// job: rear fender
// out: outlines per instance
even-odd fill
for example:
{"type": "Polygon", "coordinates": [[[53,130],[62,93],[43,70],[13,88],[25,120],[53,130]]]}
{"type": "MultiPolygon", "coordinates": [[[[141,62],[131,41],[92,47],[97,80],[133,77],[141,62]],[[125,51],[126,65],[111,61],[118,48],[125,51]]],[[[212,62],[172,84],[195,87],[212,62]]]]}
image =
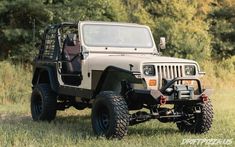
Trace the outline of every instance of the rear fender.
{"type": "Polygon", "coordinates": [[[57,76],[55,72],[54,71],[53,67],[52,67],[40,66],[42,67],[37,67],[35,70],[33,77],[32,84],[34,88],[34,85],[42,83],[46,83],[50,84],[51,88],[53,91],[57,91],[59,85],[57,79],[56,81],[57,76]]]}

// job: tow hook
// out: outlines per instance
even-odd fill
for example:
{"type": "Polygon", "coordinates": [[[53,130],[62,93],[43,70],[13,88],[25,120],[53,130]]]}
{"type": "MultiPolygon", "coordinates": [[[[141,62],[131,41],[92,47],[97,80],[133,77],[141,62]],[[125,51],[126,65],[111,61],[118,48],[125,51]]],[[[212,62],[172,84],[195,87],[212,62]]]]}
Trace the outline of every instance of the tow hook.
{"type": "Polygon", "coordinates": [[[160,105],[162,105],[166,104],[166,97],[162,95],[161,95],[159,99],[160,103],[160,105]]]}
{"type": "Polygon", "coordinates": [[[206,94],[202,94],[200,97],[203,103],[206,103],[208,100],[208,96],[206,94]]]}

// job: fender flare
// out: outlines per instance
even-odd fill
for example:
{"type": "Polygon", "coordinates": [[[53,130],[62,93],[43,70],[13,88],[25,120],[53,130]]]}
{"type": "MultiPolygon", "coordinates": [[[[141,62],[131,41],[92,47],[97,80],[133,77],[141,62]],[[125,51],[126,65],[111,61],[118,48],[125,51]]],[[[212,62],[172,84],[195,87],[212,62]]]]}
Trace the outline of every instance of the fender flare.
{"type": "Polygon", "coordinates": [[[53,67],[43,66],[38,66],[34,71],[32,82],[33,88],[34,86],[34,85],[38,84],[40,76],[43,72],[47,72],[48,77],[49,81],[48,81],[50,85],[52,90],[56,92],[58,90],[59,84],[57,80],[56,81],[57,76],[55,72],[55,68],[54,70],[53,67]]]}
{"type": "MultiPolygon", "coordinates": [[[[103,88],[106,83],[106,81],[108,78],[109,73],[114,72],[120,72],[126,74],[128,76],[130,76],[131,80],[134,81],[138,82],[138,83],[142,82],[141,79],[137,79],[133,73],[133,72],[128,70],[113,66],[108,66],[102,73],[102,74],[96,87],[94,91],[93,98],[95,98],[98,93],[99,95],[100,90],[101,92],[103,88]]],[[[120,86],[121,84],[121,79],[120,81],[120,86]]]]}

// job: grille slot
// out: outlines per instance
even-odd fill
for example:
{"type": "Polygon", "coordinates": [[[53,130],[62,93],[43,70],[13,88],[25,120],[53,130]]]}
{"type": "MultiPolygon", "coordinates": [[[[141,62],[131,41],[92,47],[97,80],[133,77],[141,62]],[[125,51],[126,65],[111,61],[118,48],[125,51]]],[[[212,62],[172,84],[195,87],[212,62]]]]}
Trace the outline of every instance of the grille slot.
{"type": "MultiPolygon", "coordinates": [[[[162,79],[173,79],[177,77],[183,77],[183,65],[156,65],[156,71],[158,78],[158,87],[159,89],[162,88],[163,83],[162,79]]],[[[176,84],[182,84],[182,81],[177,81],[176,84]]]]}

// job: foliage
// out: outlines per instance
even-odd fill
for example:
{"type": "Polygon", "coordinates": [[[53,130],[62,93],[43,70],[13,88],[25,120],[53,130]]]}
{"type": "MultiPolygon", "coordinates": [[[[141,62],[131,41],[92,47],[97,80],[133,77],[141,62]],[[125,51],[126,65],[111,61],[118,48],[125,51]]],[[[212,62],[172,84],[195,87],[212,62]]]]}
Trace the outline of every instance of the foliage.
{"type": "Polygon", "coordinates": [[[221,0],[216,3],[214,10],[210,16],[211,20],[211,27],[210,31],[213,36],[212,46],[213,50],[212,52],[213,58],[219,60],[228,58],[235,55],[235,7],[235,0],[221,0]]]}
{"type": "Polygon", "coordinates": [[[177,0],[171,1],[162,1],[154,5],[154,1],[147,6],[155,21],[155,31],[154,29],[155,38],[160,38],[160,36],[165,36],[167,39],[167,50],[163,53],[173,56],[179,57],[199,60],[206,59],[210,56],[210,37],[207,31],[209,25],[202,20],[196,17],[197,13],[197,7],[186,0],[179,1],[177,0]]]}
{"type": "Polygon", "coordinates": [[[34,40],[39,38],[34,38],[33,33],[33,27],[34,23],[37,24],[37,37],[38,35],[38,29],[51,19],[51,14],[44,6],[39,0],[21,0],[15,1],[2,1],[0,4],[0,25],[1,23],[0,32],[0,45],[1,43],[0,52],[0,57],[8,57],[22,61],[27,61],[32,60],[35,52],[34,43],[33,45],[34,40]]]}
{"type": "Polygon", "coordinates": [[[159,37],[164,36],[167,40],[167,49],[163,51],[163,54],[173,56],[185,58],[194,59],[198,61],[209,60],[210,58],[218,60],[230,58],[235,54],[235,45],[234,41],[235,35],[235,0],[150,0],[146,1],[138,0],[16,0],[0,0],[0,58],[5,59],[10,58],[14,60],[26,62],[31,61],[38,50],[34,46],[35,42],[39,42],[41,33],[48,24],[57,23],[64,21],[69,21],[76,22],[82,20],[105,21],[132,22],[148,25],[152,29],[157,45],[159,42],[159,37]]]}

